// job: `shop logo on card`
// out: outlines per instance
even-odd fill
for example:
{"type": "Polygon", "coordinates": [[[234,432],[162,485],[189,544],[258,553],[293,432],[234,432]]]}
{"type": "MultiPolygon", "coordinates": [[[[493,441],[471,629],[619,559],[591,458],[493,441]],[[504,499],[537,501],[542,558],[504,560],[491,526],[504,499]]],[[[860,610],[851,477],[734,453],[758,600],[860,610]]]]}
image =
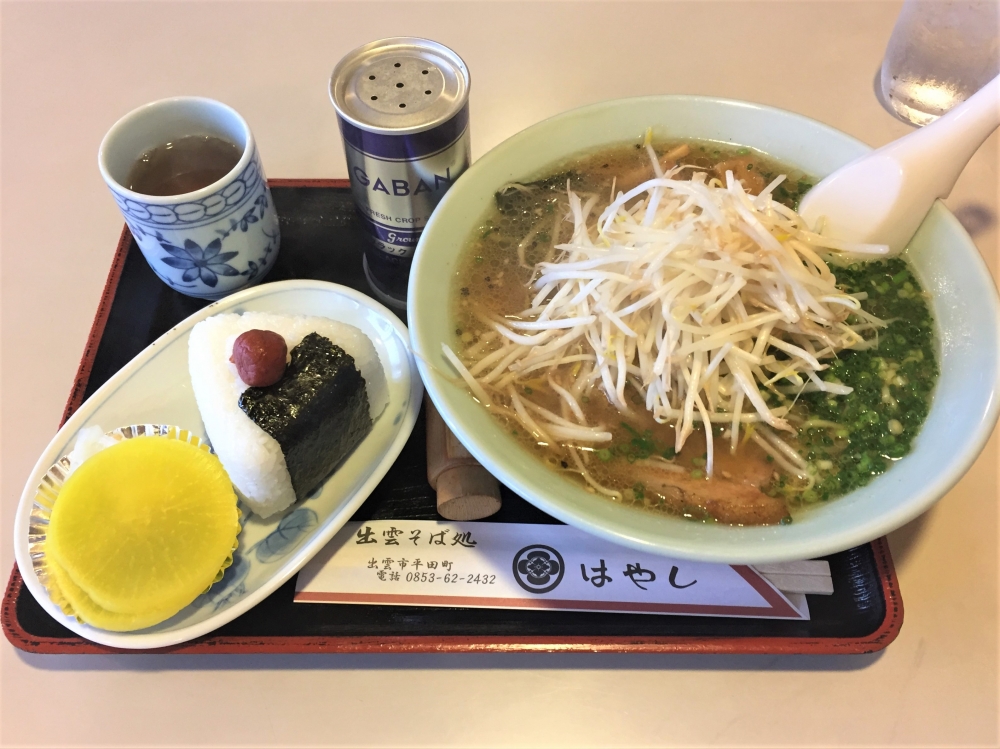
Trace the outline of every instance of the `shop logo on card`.
{"type": "Polygon", "coordinates": [[[536,594],[543,594],[551,591],[557,587],[563,578],[565,566],[562,556],[557,550],[549,546],[537,545],[524,546],[515,556],[513,562],[513,575],[520,587],[529,592],[536,594]]]}

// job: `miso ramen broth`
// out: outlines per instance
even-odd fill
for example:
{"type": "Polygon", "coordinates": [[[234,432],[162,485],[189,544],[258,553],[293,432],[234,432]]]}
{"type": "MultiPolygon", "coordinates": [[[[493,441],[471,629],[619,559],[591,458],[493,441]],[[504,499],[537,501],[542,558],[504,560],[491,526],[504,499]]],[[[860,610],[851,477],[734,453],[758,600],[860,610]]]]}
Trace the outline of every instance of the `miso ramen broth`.
{"type": "MultiPolygon", "coordinates": [[[[651,295],[615,271],[589,271],[599,263],[604,229],[645,216],[640,200],[652,201],[653,189],[624,203],[602,228],[598,216],[615,198],[654,178],[653,153],[662,178],[689,180],[720,190],[729,176],[751,197],[765,191],[775,203],[793,209],[814,180],[753,150],[698,142],[626,143],[578,158],[496,192],[495,206],[470,240],[454,282],[455,353],[475,394],[531,454],[590,490],[615,501],[696,520],[740,525],[787,524],[801,507],[829,500],[866,483],[907,453],[926,415],[937,371],[933,324],[924,293],[902,258],[881,258],[819,268],[808,247],[800,250],[801,262],[840,291],[807,309],[801,299],[803,323],[823,342],[823,324],[842,337],[828,348],[782,332],[783,320],[771,321],[757,338],[724,345],[708,341],[691,371],[706,390],[691,387],[685,415],[661,405],[656,419],[649,403],[666,403],[664,392],[655,393],[639,349],[661,332],[636,333],[621,316],[670,296],[670,285],[688,281],[676,277],[651,295]],[[599,351],[593,331],[564,346],[556,366],[531,366],[536,351],[557,345],[576,324],[602,325],[587,318],[547,319],[553,297],[593,298],[596,312],[608,303],[595,300],[602,277],[622,284],[599,351]],[[732,392],[743,370],[736,359],[727,369],[734,347],[742,349],[761,401],[756,412],[732,392]],[[574,241],[599,259],[589,263],[574,255],[574,281],[560,285],[559,263],[568,258],[574,241]],[[801,360],[812,361],[823,376],[786,370],[782,366],[801,360]],[[824,310],[847,304],[839,319],[824,317],[824,310]],[[599,377],[595,368],[603,360],[618,368],[599,377]]],[[[745,310],[737,292],[747,283],[733,277],[729,293],[704,283],[719,299],[710,312],[734,302],[741,319],[752,320],[780,309],[748,296],[745,310]]],[[[732,242],[728,250],[713,250],[697,267],[714,268],[740,249],[732,242]]],[[[680,363],[667,356],[659,371],[680,363]]],[[[618,246],[605,241],[611,254],[618,246]]]]}

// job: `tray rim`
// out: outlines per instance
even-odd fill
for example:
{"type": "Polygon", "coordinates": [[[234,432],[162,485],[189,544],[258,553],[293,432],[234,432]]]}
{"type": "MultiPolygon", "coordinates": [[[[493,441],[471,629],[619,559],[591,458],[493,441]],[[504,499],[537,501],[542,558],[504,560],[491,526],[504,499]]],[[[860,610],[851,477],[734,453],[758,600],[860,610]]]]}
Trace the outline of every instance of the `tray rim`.
{"type": "MultiPolygon", "coordinates": [[[[603,652],[738,654],[860,654],[883,650],[897,637],[903,623],[903,604],[887,539],[883,537],[871,542],[886,607],[886,616],[876,630],[865,636],[848,638],[667,636],[657,637],[609,636],[602,637],[492,636],[446,636],[422,635],[365,637],[280,635],[263,637],[207,635],[182,644],[160,649],[128,650],[99,645],[80,637],[37,637],[25,631],[16,617],[17,600],[28,593],[15,562],[0,607],[0,624],[8,641],[19,650],[39,654],[203,654],[388,653],[519,652],[603,652]]],[[[106,326],[132,238],[127,225],[123,229],[60,423],[60,427],[82,403],[96,353],[106,326]]],[[[349,179],[269,179],[270,187],[350,188],[349,179]]]]}

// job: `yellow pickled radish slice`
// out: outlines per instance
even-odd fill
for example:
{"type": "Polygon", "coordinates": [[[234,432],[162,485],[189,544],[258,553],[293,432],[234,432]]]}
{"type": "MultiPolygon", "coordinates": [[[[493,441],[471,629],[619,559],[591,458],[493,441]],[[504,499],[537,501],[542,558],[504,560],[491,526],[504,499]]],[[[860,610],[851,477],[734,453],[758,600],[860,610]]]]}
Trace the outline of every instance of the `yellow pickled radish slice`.
{"type": "MultiPolygon", "coordinates": [[[[210,586],[232,550],[239,528],[235,492],[217,456],[177,439],[151,436],[124,440],[90,457],[65,482],[54,505],[47,536],[46,551],[69,580],[100,610],[143,618],[166,611],[172,616],[210,586]]],[[[77,612],[86,621],[85,609],[77,612]]]]}
{"type": "Polygon", "coordinates": [[[130,631],[148,627],[165,620],[177,613],[177,609],[151,610],[141,614],[112,612],[99,606],[81,589],[74,583],[60,565],[50,558],[46,566],[60,592],[72,608],[75,615],[92,626],[113,631],[130,631]]]}

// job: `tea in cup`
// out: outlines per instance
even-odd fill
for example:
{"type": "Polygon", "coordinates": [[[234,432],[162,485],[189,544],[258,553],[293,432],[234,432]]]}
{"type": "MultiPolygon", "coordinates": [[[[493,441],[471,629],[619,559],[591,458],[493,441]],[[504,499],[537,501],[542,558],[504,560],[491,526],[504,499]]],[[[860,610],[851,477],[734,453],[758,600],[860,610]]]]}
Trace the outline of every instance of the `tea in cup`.
{"type": "Polygon", "coordinates": [[[280,245],[279,223],[254,139],[247,122],[231,107],[208,98],[177,97],[146,104],[124,116],[108,132],[101,145],[98,158],[100,171],[113,195],[138,246],[154,272],[173,289],[189,296],[213,300],[259,282],[274,265],[280,245]]]}

